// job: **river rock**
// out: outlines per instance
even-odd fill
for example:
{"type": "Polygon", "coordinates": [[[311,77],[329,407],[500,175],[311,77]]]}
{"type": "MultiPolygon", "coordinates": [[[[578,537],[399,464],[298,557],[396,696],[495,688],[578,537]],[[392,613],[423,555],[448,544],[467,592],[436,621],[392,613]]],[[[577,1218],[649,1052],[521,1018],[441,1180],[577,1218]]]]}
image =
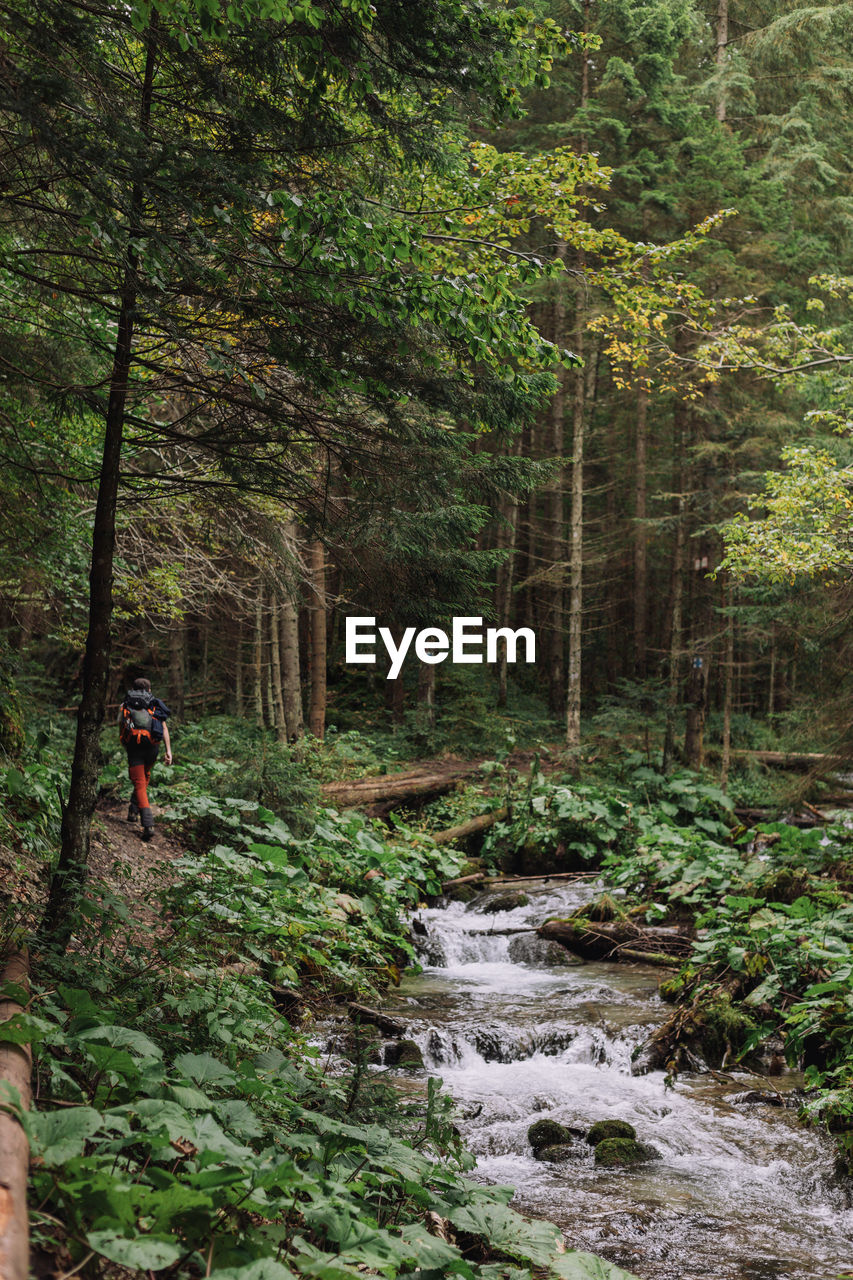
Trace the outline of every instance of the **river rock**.
{"type": "Polygon", "coordinates": [[[593,1146],[597,1146],[603,1141],[613,1139],[623,1139],[636,1140],[637,1135],[633,1126],[621,1119],[609,1118],[594,1123],[586,1135],[586,1141],[593,1146]]]}
{"type": "Polygon", "coordinates": [[[484,903],[481,909],[484,914],[494,914],[499,912],[510,911],[528,905],[530,900],[526,894],[520,891],[514,891],[491,897],[484,903]]]}
{"type": "Polygon", "coordinates": [[[627,1137],[610,1137],[598,1142],[595,1148],[595,1165],[604,1168],[614,1168],[627,1167],[648,1161],[662,1158],[660,1154],[654,1147],[627,1137]]]}
{"type": "Polygon", "coordinates": [[[583,959],[562,947],[558,943],[539,938],[534,932],[520,934],[511,938],[508,945],[508,955],[511,962],[550,967],[580,966],[584,964],[583,959]]]}
{"type": "Polygon", "coordinates": [[[537,1121],[529,1127],[527,1134],[528,1141],[534,1150],[534,1154],[538,1157],[539,1152],[547,1148],[570,1144],[573,1136],[572,1132],[568,1127],[549,1119],[542,1119],[537,1121]]]}
{"type": "Polygon", "coordinates": [[[583,1148],[576,1144],[561,1143],[552,1146],[536,1149],[534,1154],[537,1160],[550,1163],[559,1164],[580,1159],[583,1155],[583,1148]]]}
{"type": "Polygon", "coordinates": [[[424,1068],[424,1062],[422,1053],[418,1045],[410,1039],[404,1039],[397,1042],[390,1042],[384,1046],[384,1061],[388,1065],[406,1068],[424,1068]]]}

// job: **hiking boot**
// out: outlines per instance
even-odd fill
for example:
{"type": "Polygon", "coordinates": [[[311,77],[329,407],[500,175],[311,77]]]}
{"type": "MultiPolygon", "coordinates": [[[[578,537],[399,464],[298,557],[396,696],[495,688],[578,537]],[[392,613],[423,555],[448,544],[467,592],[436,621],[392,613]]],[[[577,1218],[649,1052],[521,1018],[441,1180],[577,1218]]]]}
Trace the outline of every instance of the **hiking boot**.
{"type": "Polygon", "coordinates": [[[127,820],[129,822],[136,822],[139,815],[139,809],[135,801],[131,800],[128,807],[127,820]]]}
{"type": "Polygon", "coordinates": [[[143,841],[148,842],[153,838],[154,828],[153,814],[150,807],[140,808],[139,813],[142,826],[142,837],[143,841]]]}

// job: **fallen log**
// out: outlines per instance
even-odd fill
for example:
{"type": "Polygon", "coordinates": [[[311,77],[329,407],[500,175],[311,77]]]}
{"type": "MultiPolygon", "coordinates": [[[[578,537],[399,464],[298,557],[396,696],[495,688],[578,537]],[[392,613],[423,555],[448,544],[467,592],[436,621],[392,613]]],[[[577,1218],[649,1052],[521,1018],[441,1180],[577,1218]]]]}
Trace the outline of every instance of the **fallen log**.
{"type": "Polygon", "coordinates": [[[738,759],[750,759],[766,765],[797,770],[802,769],[822,769],[833,771],[844,767],[851,762],[847,757],[822,753],[798,752],[786,752],[763,750],[743,750],[732,751],[732,757],[738,759]]]}
{"type": "Polygon", "coordinates": [[[364,808],[379,804],[393,808],[415,799],[442,794],[453,789],[461,779],[473,770],[466,773],[446,772],[423,775],[386,775],[357,782],[324,784],[321,789],[324,798],[328,803],[341,808],[364,808]]]}
{"type": "Polygon", "coordinates": [[[388,1015],[381,1011],[353,1002],[348,1002],[349,1017],[354,1021],[358,1021],[375,1026],[388,1035],[398,1037],[403,1035],[406,1029],[405,1023],[388,1015]]]}
{"type": "Polygon", "coordinates": [[[656,952],[622,948],[615,957],[621,961],[636,962],[656,967],[678,968],[682,961],[683,957],[656,952]]]}
{"type": "MultiPolygon", "coordinates": [[[[29,1229],[27,1205],[27,1184],[29,1160],[29,1144],[19,1121],[5,1111],[0,1111],[0,1280],[27,1280],[29,1273],[29,1229]]],[[[31,1099],[32,1052],[28,1044],[1,1043],[0,1048],[0,1102],[11,1102],[8,1086],[15,1090],[23,1110],[29,1110],[31,1099]]],[[[29,964],[26,950],[13,950],[6,958],[0,981],[13,989],[8,998],[0,999],[0,1024],[23,1012],[23,1006],[17,997],[19,988],[23,999],[28,991],[29,964]]]]}
{"type": "Polygon", "coordinates": [[[619,959],[626,949],[637,955],[651,953],[679,957],[688,955],[691,947],[690,938],[677,928],[670,928],[649,926],[642,928],[630,921],[602,922],[569,919],[545,921],[536,931],[539,937],[558,942],[569,950],[587,959],[619,959]]]}
{"type": "Polygon", "coordinates": [[[465,876],[456,878],[443,883],[442,888],[442,893],[446,893],[458,887],[468,884],[472,884],[486,880],[486,874],[482,871],[465,876]]]}
{"type": "Polygon", "coordinates": [[[452,827],[438,832],[432,836],[435,843],[441,845],[453,843],[458,840],[462,840],[489,828],[499,821],[507,817],[508,811],[506,807],[502,807],[489,813],[484,814],[452,827]]]}
{"type": "Polygon", "coordinates": [[[768,808],[749,808],[737,807],[732,811],[738,820],[749,825],[761,822],[782,822],[789,826],[793,826],[802,829],[808,829],[822,824],[812,814],[800,815],[789,813],[784,813],[768,808]]]}

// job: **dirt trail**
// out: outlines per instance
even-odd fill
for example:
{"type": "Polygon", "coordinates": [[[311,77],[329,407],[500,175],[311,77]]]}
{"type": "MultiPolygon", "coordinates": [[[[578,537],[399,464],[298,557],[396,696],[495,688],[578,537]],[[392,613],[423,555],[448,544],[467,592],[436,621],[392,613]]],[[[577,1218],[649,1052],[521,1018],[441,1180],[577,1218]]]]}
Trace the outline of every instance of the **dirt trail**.
{"type": "MultiPolygon", "coordinates": [[[[173,861],[184,852],[181,845],[162,823],[158,823],[153,842],[143,843],[139,824],[126,821],[127,801],[103,799],[98,803],[92,826],[89,865],[89,892],[97,899],[101,887],[127,904],[129,919],[134,922],[134,933],[148,935],[153,932],[162,937],[167,928],[156,900],[157,891],[177,879],[173,861]]],[[[47,865],[40,856],[2,846],[0,850],[0,907],[4,899],[9,904],[2,932],[11,935],[23,928],[27,933],[37,926],[47,899],[47,865]]]]}

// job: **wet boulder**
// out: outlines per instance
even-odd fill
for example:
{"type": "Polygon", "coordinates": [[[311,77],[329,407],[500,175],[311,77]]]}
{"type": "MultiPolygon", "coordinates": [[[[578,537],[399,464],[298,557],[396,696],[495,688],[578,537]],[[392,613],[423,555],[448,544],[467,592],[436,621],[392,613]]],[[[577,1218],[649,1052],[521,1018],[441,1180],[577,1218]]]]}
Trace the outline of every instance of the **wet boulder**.
{"type": "Polygon", "coordinates": [[[547,967],[562,967],[583,965],[582,958],[565,949],[558,943],[540,938],[533,932],[516,935],[509,939],[508,955],[511,962],[547,967]]]}
{"type": "Polygon", "coordinates": [[[384,1060],[386,1065],[404,1068],[419,1069],[424,1068],[424,1062],[422,1052],[418,1045],[413,1040],[403,1039],[397,1042],[390,1042],[384,1046],[384,1060]]]}
{"type": "Polygon", "coordinates": [[[590,1145],[595,1146],[606,1140],[613,1139],[625,1139],[636,1140],[636,1132],[633,1126],[627,1122],[614,1118],[607,1118],[594,1123],[586,1135],[586,1140],[590,1145]]]}
{"type": "Polygon", "coordinates": [[[556,1164],[565,1163],[583,1158],[583,1149],[581,1145],[562,1143],[535,1150],[535,1158],[539,1161],[556,1164]]]}
{"type": "Polygon", "coordinates": [[[542,1150],[571,1143],[573,1133],[571,1129],[553,1120],[547,1119],[542,1119],[533,1123],[529,1128],[527,1134],[528,1141],[532,1147],[537,1158],[542,1150]]]}
{"type": "Polygon", "coordinates": [[[612,1137],[603,1139],[595,1147],[595,1165],[602,1168],[623,1168],[662,1158],[659,1152],[652,1146],[628,1137],[612,1137]]]}
{"type": "Polygon", "coordinates": [[[508,911],[528,905],[530,900],[523,891],[513,891],[488,898],[481,907],[482,913],[489,914],[508,911]]]}

